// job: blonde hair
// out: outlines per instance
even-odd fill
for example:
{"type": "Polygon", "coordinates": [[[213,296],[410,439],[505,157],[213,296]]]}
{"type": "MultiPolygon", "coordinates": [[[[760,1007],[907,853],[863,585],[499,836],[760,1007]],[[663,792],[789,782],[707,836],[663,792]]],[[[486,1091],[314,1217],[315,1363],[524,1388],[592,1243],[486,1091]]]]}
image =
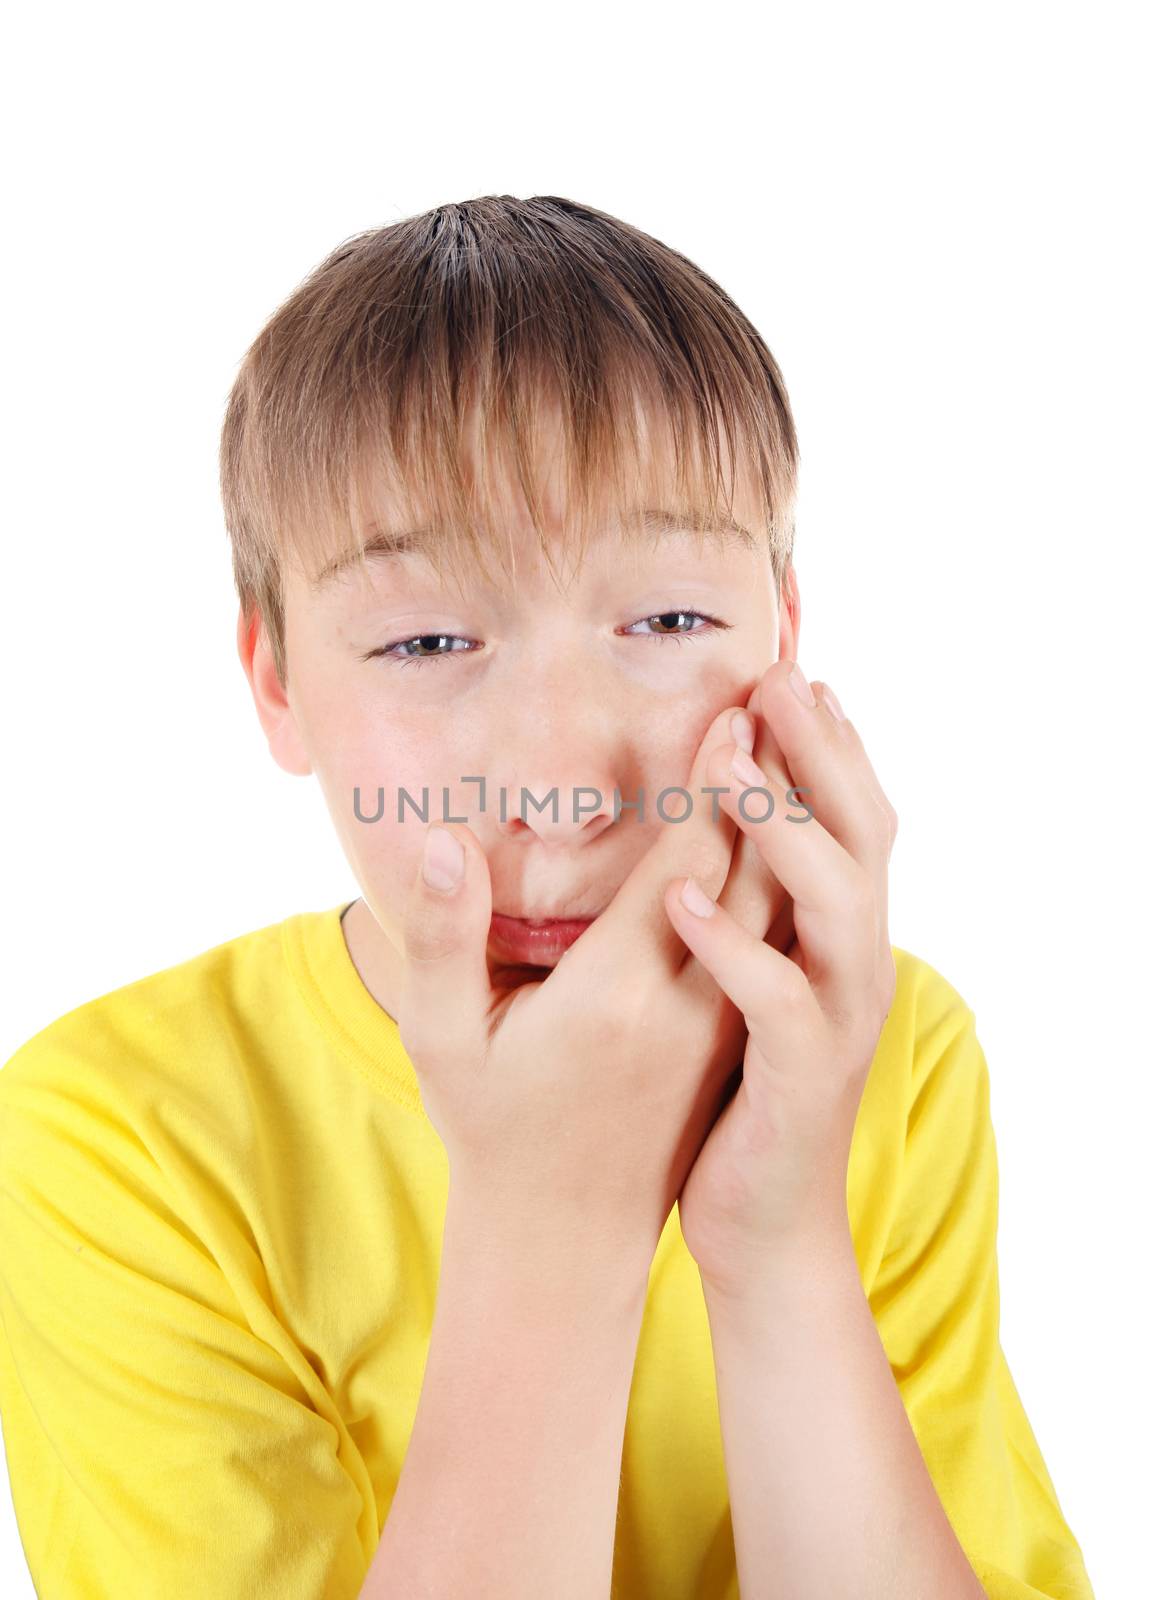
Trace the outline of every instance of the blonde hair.
{"type": "Polygon", "coordinates": [[[286,684],[284,574],[287,561],[313,572],[323,558],[361,561],[374,482],[392,485],[392,504],[421,523],[426,553],[444,570],[482,565],[503,543],[486,488],[486,453],[480,486],[462,460],[468,410],[476,408],[486,449],[513,463],[542,552],[551,561],[531,465],[536,409],[553,402],[561,422],[569,520],[582,552],[590,530],[611,501],[629,526],[646,477],[639,423],[644,402],[668,422],[680,507],[705,513],[699,532],[716,531],[722,497],[731,516],[738,457],[755,484],[778,592],[793,550],[798,451],[794,423],[781,371],[760,334],[720,286],[683,255],[608,213],[559,196],[493,195],[446,205],[348,238],[329,254],[274,312],[244,355],[227,400],[220,443],[220,485],[236,588],[244,613],[264,622],[280,680],[286,684]],[[721,435],[731,480],[724,488],[721,435]]]}

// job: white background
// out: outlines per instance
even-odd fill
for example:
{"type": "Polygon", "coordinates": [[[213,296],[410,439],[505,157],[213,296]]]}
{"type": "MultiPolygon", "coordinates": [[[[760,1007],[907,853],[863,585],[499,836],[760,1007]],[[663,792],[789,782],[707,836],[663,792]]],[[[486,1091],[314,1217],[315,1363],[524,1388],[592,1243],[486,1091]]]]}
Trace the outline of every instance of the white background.
{"type": "MultiPolygon", "coordinates": [[[[802,478],[797,555],[805,674],[833,683],[902,819],[891,877],[891,939],[940,969],[974,1008],[989,1064],[1001,1173],[1001,1342],[1100,1600],[1134,1596],[1152,1575],[1155,1319],[1144,1299],[1155,1273],[1154,823],[1155,387],[1154,54],[1143,47],[1143,7],[1006,4],[996,5],[529,8],[438,8],[425,27],[399,11],[255,6],[27,8],[8,33],[4,279],[8,475],[2,650],[6,686],[2,1058],[64,1010],[241,932],[357,893],[313,781],[285,776],[267,754],[234,646],[235,606],[216,482],[217,429],[238,359],[276,303],[343,237],[438,204],[485,193],[560,194],[612,211],[688,255],[719,280],[763,332],[784,370],[801,436],[802,478]]],[[[0,1588],[12,1600],[33,1595],[7,1494],[0,1503],[0,1588]]]]}

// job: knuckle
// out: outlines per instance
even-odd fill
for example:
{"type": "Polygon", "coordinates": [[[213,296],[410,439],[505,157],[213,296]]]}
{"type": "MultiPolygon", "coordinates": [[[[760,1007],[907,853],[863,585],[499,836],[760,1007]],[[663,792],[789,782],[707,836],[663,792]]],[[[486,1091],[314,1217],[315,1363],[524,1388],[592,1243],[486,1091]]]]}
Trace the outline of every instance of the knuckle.
{"type": "Polygon", "coordinates": [[[721,886],[729,863],[730,851],[719,835],[710,835],[699,841],[690,840],[690,849],[681,857],[681,875],[694,876],[706,889],[715,894],[721,886]]]}
{"type": "Polygon", "coordinates": [[[781,977],[778,999],[778,1008],[783,1007],[785,1011],[795,1017],[805,1016],[814,1010],[815,1002],[813,988],[806,974],[795,962],[790,962],[791,971],[785,971],[781,977]]]}
{"type": "Polygon", "coordinates": [[[899,819],[896,811],[889,802],[885,801],[879,807],[880,829],[887,848],[891,848],[897,836],[899,819]]]}

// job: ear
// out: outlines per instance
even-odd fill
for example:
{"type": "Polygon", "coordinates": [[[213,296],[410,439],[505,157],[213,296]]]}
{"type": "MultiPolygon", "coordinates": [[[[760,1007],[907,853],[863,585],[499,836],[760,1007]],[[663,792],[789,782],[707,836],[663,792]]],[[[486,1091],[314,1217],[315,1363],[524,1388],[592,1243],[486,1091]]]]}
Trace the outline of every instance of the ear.
{"type": "Polygon", "coordinates": [[[791,562],[787,565],[782,585],[780,619],[779,659],[797,659],[801,616],[801,605],[796,573],[791,562]]]}
{"type": "Polygon", "coordinates": [[[237,628],[237,644],[240,658],[252,691],[258,716],[272,756],[280,768],[293,775],[307,776],[312,772],[312,765],[299,731],[295,715],[285,690],[278,679],[275,661],[264,624],[256,610],[248,617],[240,607],[237,628]]]}

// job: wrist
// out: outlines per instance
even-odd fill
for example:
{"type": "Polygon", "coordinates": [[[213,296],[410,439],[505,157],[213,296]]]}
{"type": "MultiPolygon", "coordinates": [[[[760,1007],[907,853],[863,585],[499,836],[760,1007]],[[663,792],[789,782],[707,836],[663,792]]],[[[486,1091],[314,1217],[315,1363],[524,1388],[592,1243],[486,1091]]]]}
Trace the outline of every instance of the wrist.
{"type": "Polygon", "coordinates": [[[701,1270],[702,1286],[708,1315],[715,1328],[743,1332],[755,1329],[763,1333],[787,1316],[805,1315],[849,1292],[854,1283],[862,1294],[859,1268],[851,1236],[847,1228],[794,1236],[765,1251],[742,1274],[722,1275],[701,1270]]]}
{"type": "Polygon", "coordinates": [[[614,1231],[584,1216],[563,1216],[539,1204],[506,1202],[494,1188],[451,1180],[444,1225],[442,1269],[473,1280],[514,1299],[525,1298],[543,1307],[557,1304],[569,1314],[596,1301],[612,1314],[633,1318],[642,1313],[655,1245],[627,1226],[614,1231]]]}

